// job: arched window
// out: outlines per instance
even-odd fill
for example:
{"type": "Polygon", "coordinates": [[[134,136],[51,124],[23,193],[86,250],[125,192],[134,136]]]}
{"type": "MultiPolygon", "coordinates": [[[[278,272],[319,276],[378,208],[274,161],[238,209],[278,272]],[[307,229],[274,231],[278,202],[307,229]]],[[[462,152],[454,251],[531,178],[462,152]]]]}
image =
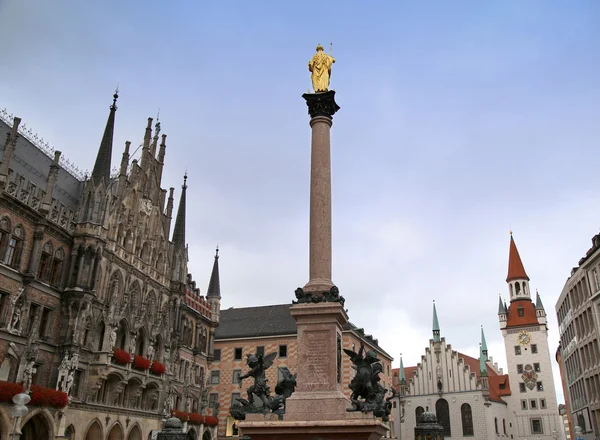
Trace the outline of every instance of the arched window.
{"type": "Polygon", "coordinates": [[[505,419],[502,420],[503,428],[503,432],[506,437],[507,434],[506,427],[506,423],[505,419]]]}
{"type": "Polygon", "coordinates": [[[471,407],[468,403],[464,403],[461,407],[461,414],[462,424],[463,436],[474,436],[473,424],[472,411],[471,407]]]}
{"type": "Polygon", "coordinates": [[[436,403],[436,413],[439,424],[443,426],[444,430],[444,435],[450,438],[451,434],[451,428],[448,402],[444,399],[438,399],[436,403]]]}
{"type": "Polygon", "coordinates": [[[149,246],[147,242],[144,242],[141,248],[141,250],[139,256],[142,260],[147,261],[150,255],[149,254],[149,246]]]}
{"type": "Polygon", "coordinates": [[[510,285],[509,283],[510,292],[510,296],[513,297],[514,295],[513,287],[512,282],[510,285]]]}
{"type": "Polygon", "coordinates": [[[418,423],[422,414],[424,413],[424,408],[420,406],[418,406],[415,410],[416,423],[418,423]]]}
{"type": "Polygon", "coordinates": [[[6,246],[9,238],[11,229],[11,225],[10,220],[6,217],[2,217],[0,220],[0,255],[4,255],[6,250],[6,246]]]}
{"type": "Polygon", "coordinates": [[[24,235],[23,229],[19,226],[16,226],[8,242],[6,256],[5,260],[6,264],[18,270],[18,267],[20,262],[23,245],[24,235]]]}
{"type": "Polygon", "coordinates": [[[516,282],[515,285],[516,294],[519,295],[521,292],[521,286],[519,282],[516,282]]]}
{"type": "Polygon", "coordinates": [[[38,271],[38,279],[41,281],[47,281],[51,273],[50,269],[52,261],[53,249],[51,242],[46,242],[43,246],[39,264],[38,271]]]}
{"type": "Polygon", "coordinates": [[[125,242],[125,236],[126,238],[125,231],[125,227],[123,223],[121,223],[118,228],[116,240],[119,245],[124,246],[125,242]]]}
{"type": "Polygon", "coordinates": [[[50,275],[49,280],[51,285],[59,285],[62,279],[63,265],[65,254],[64,256],[64,252],[61,247],[54,253],[54,257],[51,266],[50,275]]]}
{"type": "Polygon", "coordinates": [[[495,432],[497,436],[499,434],[498,425],[498,420],[496,416],[494,419],[495,432]]]}
{"type": "Polygon", "coordinates": [[[163,254],[161,253],[160,252],[156,260],[156,264],[155,268],[160,271],[162,271],[163,267],[162,268],[163,262],[163,254]]]}

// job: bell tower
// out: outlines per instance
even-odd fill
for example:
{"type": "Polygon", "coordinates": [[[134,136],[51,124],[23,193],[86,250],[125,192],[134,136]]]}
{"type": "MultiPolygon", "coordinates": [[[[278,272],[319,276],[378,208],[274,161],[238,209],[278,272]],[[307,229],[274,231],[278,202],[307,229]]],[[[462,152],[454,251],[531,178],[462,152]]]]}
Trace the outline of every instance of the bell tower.
{"type": "Polygon", "coordinates": [[[499,298],[499,322],[504,340],[511,394],[505,398],[509,406],[511,438],[520,439],[534,438],[548,440],[553,439],[553,432],[560,432],[561,426],[552,371],[552,365],[548,341],[548,331],[544,310],[538,293],[536,304],[532,303],[529,286],[530,280],[526,272],[511,231],[509,247],[509,256],[507,282],[510,302],[508,306],[499,298]]]}

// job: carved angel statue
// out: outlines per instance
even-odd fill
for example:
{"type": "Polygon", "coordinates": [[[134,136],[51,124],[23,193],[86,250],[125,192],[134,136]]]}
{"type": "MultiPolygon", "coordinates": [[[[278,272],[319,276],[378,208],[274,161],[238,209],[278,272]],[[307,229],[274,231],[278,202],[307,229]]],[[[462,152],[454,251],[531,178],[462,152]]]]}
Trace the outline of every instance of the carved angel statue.
{"type": "Polygon", "coordinates": [[[317,53],[311,59],[308,64],[309,71],[312,73],[311,76],[312,83],[315,93],[327,92],[330,84],[331,70],[331,65],[336,62],[334,57],[325,53],[323,47],[319,44],[316,48],[317,53]]]}
{"type": "Polygon", "coordinates": [[[239,377],[240,387],[244,378],[254,377],[254,384],[249,387],[247,391],[248,397],[248,402],[252,405],[254,401],[254,393],[261,399],[265,407],[268,406],[269,402],[268,395],[269,397],[270,390],[267,384],[267,381],[265,373],[268,368],[271,367],[278,353],[274,352],[265,356],[258,354],[247,354],[247,364],[250,368],[250,371],[239,377]]]}

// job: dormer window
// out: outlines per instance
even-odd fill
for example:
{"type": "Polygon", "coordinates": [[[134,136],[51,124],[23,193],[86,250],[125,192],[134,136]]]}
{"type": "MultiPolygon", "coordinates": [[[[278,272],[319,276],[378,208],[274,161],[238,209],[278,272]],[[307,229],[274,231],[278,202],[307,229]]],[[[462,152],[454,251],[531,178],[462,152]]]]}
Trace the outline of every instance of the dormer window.
{"type": "Polygon", "coordinates": [[[524,317],[524,308],[522,307],[518,307],[517,310],[518,316],[520,317],[524,317]]]}

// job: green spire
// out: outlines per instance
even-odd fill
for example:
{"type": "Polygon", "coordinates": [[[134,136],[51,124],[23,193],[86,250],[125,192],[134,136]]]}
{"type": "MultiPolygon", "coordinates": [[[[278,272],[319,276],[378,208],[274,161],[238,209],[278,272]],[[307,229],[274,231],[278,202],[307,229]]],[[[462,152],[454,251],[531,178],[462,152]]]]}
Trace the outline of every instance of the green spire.
{"type": "Polygon", "coordinates": [[[406,385],[406,380],[403,363],[402,355],[401,354],[400,361],[400,385],[406,385]]]}
{"type": "MultiPolygon", "coordinates": [[[[480,364],[480,376],[484,376],[487,377],[488,375],[486,361],[487,363],[487,349],[485,355],[483,352],[483,345],[480,345],[480,358],[479,356],[480,364]]],[[[483,332],[482,335],[483,337],[483,332]]]]}
{"type": "Polygon", "coordinates": [[[481,352],[485,358],[485,361],[489,360],[488,359],[488,350],[486,341],[484,333],[483,326],[481,328],[481,352]]]}
{"type": "Polygon", "coordinates": [[[499,315],[508,313],[502,301],[502,299],[500,295],[499,298],[499,304],[498,313],[499,315]]]}
{"type": "Polygon", "coordinates": [[[536,304],[535,308],[543,310],[544,308],[542,303],[541,298],[536,288],[536,304]]]}
{"type": "Polygon", "coordinates": [[[435,300],[434,299],[433,306],[433,336],[434,342],[440,342],[440,328],[435,304],[435,300]]]}

